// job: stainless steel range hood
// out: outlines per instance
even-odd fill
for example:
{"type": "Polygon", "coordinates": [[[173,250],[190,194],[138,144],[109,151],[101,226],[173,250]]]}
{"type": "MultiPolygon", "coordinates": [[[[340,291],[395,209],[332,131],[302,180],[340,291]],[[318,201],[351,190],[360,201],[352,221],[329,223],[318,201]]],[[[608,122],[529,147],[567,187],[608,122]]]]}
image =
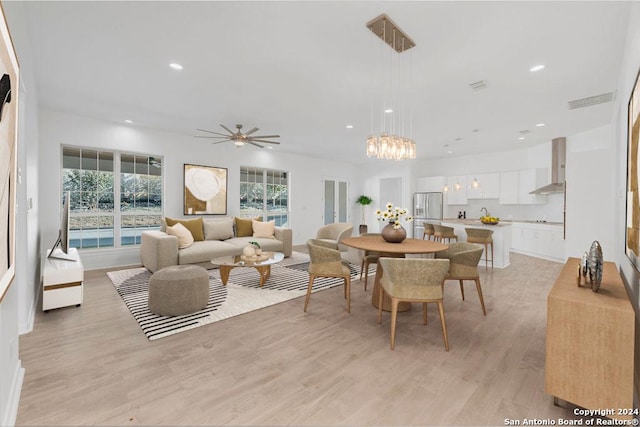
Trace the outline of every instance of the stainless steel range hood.
{"type": "Polygon", "coordinates": [[[551,177],[551,183],[540,188],[533,190],[528,194],[545,194],[560,193],[564,192],[565,182],[566,149],[566,138],[562,137],[560,138],[556,138],[552,140],[552,154],[551,177]]]}

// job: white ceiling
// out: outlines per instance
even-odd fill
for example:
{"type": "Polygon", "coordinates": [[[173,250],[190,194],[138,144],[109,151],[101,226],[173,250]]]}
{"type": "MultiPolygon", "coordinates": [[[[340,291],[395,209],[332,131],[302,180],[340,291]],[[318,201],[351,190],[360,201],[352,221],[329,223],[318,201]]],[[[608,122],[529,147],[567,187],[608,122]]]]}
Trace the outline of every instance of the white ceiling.
{"type": "MultiPolygon", "coordinates": [[[[221,132],[220,123],[232,128],[238,123],[260,128],[260,134],[281,134],[279,150],[359,163],[366,162],[364,142],[371,129],[372,97],[382,94],[380,73],[381,55],[391,56],[391,50],[381,46],[364,24],[385,12],[418,44],[410,50],[412,79],[403,78],[404,85],[411,87],[413,116],[412,136],[416,139],[418,158],[458,155],[531,146],[611,122],[614,102],[570,111],[566,102],[615,90],[624,46],[630,2],[418,2],[331,1],[243,2],[25,2],[41,105],[121,123],[126,119],[134,120],[133,125],[163,129],[193,136],[197,127],[221,132]],[[472,91],[468,84],[485,79],[490,87],[479,91],[472,91]],[[184,65],[182,72],[168,68],[171,61],[184,65]],[[538,63],[547,67],[536,74],[528,70],[538,63]],[[531,130],[524,140],[518,140],[521,130],[531,130]]],[[[194,139],[194,143],[209,144],[209,140],[194,139]]]]}

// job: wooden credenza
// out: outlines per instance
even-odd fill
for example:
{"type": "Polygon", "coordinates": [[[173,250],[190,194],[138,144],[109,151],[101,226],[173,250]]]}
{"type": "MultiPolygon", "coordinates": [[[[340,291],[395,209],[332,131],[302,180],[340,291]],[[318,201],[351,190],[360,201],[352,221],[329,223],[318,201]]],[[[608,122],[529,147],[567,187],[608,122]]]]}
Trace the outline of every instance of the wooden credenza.
{"type": "Polygon", "coordinates": [[[624,411],[633,408],[634,350],[634,334],[635,320],[633,308],[615,264],[605,261],[603,276],[599,292],[593,292],[589,285],[577,286],[577,273],[580,259],[570,257],[548,296],[545,377],[545,391],[551,395],[589,410],[605,410],[607,418],[632,419],[624,411]]]}

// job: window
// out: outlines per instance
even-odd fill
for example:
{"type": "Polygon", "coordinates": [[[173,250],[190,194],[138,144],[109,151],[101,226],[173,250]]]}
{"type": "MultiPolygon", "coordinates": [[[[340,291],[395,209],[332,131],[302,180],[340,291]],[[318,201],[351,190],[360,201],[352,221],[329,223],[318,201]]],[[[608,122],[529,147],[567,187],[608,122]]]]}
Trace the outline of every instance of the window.
{"type": "Polygon", "coordinates": [[[70,246],[83,249],[139,244],[141,231],[159,228],[162,211],[162,190],[161,159],[142,155],[73,147],[63,147],[63,181],[62,188],[63,192],[70,191],[71,197],[69,227],[70,246]]]}
{"type": "Polygon", "coordinates": [[[271,170],[258,168],[245,167],[241,167],[240,172],[240,214],[244,217],[262,217],[264,221],[275,220],[276,226],[288,226],[289,222],[288,201],[288,173],[284,171],[271,170]]]}

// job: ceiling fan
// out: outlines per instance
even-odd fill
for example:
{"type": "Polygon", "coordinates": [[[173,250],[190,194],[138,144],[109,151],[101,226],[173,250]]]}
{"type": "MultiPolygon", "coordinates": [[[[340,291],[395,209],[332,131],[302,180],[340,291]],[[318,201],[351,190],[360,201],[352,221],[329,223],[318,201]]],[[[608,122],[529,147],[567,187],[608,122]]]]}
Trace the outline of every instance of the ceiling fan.
{"type": "Polygon", "coordinates": [[[212,143],[216,144],[229,141],[233,141],[236,147],[241,147],[246,143],[253,145],[260,148],[264,148],[264,146],[257,143],[266,144],[280,144],[279,142],[266,140],[265,138],[277,138],[281,136],[277,135],[263,135],[249,136],[259,130],[259,128],[255,127],[245,133],[242,133],[242,124],[236,124],[237,132],[233,132],[226,126],[221,124],[220,126],[230,134],[225,134],[202,129],[196,129],[199,131],[213,134],[219,136],[194,136],[198,138],[202,138],[221,139],[218,141],[212,143]]]}

